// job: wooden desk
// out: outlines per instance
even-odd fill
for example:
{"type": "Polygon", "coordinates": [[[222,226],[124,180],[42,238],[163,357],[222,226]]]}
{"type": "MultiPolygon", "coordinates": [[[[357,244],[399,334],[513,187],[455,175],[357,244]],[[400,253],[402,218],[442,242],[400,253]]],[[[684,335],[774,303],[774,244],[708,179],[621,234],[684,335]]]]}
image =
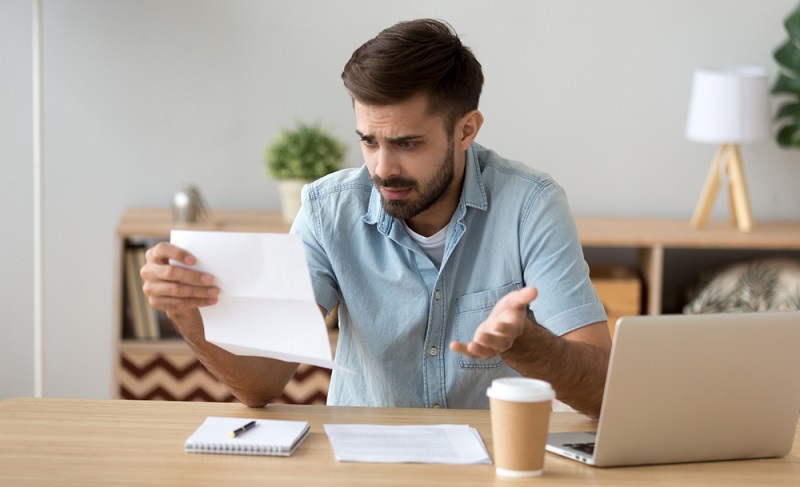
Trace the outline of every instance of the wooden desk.
{"type": "MultiPolygon", "coordinates": [[[[476,426],[491,454],[492,441],[488,411],[272,405],[262,409],[249,409],[239,404],[142,401],[20,398],[0,401],[0,486],[106,486],[119,485],[156,486],[188,485],[195,486],[273,485],[290,486],[365,486],[388,485],[407,487],[417,485],[458,486],[631,485],[796,485],[800,484],[800,436],[796,437],[793,452],[786,458],[678,465],[598,469],[548,454],[543,477],[531,479],[506,479],[496,477],[493,465],[446,465],[337,463],[322,426],[327,423],[417,424],[459,423],[476,426]],[[291,458],[259,457],[184,453],[183,442],[208,415],[307,420],[311,426],[311,435],[291,458]]],[[[553,413],[551,431],[567,431],[592,427],[592,422],[574,413],[553,413]]]]}

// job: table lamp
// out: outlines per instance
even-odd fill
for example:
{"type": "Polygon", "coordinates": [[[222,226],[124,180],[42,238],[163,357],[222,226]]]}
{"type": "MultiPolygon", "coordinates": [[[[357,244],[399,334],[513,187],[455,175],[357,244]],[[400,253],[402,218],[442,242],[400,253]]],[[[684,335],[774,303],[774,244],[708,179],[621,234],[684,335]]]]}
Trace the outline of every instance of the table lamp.
{"type": "Polygon", "coordinates": [[[699,142],[719,144],[718,148],[691,222],[693,228],[701,228],[707,223],[723,177],[727,177],[731,210],[731,219],[741,232],[750,233],[753,227],[750,205],[739,148],[740,143],[751,142],[766,138],[771,132],[768,97],[768,81],[765,68],[756,66],[733,66],[717,69],[698,69],[694,71],[692,91],[686,130],[687,139],[699,142]]]}

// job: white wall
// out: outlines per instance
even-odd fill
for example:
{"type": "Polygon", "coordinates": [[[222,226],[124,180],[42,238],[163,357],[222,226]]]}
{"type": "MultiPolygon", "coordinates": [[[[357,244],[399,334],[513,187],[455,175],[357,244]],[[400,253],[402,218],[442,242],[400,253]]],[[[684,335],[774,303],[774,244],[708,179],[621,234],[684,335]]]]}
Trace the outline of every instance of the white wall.
{"type": "Polygon", "coordinates": [[[0,2],[0,223],[0,312],[0,399],[33,394],[33,249],[33,182],[32,163],[31,12],[27,3],[18,1],[14,4],[0,2]]]}
{"type": "MultiPolygon", "coordinates": [[[[278,129],[298,119],[318,119],[350,143],[350,165],[360,164],[350,103],[338,77],[353,48],[396,21],[425,15],[450,20],[485,67],[486,85],[481,108],[487,118],[479,142],[552,173],[565,187],[577,215],[690,217],[715,148],[685,141],[683,131],[693,67],[741,63],[765,65],[773,77],[776,69],[770,53],[785,37],[782,20],[797,3],[792,0],[626,0],[448,1],[408,0],[404,2],[213,0],[44,0],[45,184],[45,310],[46,396],[110,397],[114,225],[126,206],[166,206],[183,181],[199,184],[212,208],[278,208],[274,184],[263,176],[261,153],[278,129]]],[[[31,5],[29,0],[0,1],[0,160],[3,169],[0,202],[3,220],[0,337],[0,398],[33,394],[32,336],[32,192],[30,108],[31,5]]],[[[800,152],[784,151],[768,141],[742,148],[755,220],[796,218],[800,209],[800,152]]],[[[721,218],[727,214],[723,194],[714,213],[721,218]]]]}

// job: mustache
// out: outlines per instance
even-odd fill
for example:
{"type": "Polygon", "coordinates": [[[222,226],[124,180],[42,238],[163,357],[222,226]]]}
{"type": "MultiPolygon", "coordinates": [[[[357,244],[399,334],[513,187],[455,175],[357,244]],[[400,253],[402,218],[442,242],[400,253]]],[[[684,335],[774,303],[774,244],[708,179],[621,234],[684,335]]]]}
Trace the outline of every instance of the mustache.
{"type": "Polygon", "coordinates": [[[376,187],[395,188],[414,188],[418,185],[415,180],[411,179],[397,177],[386,179],[384,179],[376,175],[372,175],[371,179],[373,183],[376,187]]]}

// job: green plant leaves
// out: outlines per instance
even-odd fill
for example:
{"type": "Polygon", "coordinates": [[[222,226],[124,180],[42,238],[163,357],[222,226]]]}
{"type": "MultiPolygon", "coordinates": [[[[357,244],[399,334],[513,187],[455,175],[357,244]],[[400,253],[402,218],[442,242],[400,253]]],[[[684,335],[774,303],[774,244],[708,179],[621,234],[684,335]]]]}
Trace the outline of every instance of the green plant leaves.
{"type": "Polygon", "coordinates": [[[800,148],[800,5],[784,20],[784,25],[789,37],[786,41],[773,51],[773,57],[780,67],[780,73],[772,88],[772,93],[784,95],[785,101],[780,107],[775,119],[780,125],[775,139],[780,146],[790,148],[800,148]]]}
{"type": "Polygon", "coordinates": [[[341,167],[345,152],[344,144],[323,129],[319,123],[309,124],[298,122],[293,130],[283,129],[266,151],[265,158],[267,172],[272,177],[278,179],[295,179],[314,180],[337,170],[341,167]]]}
{"type": "Polygon", "coordinates": [[[800,48],[790,40],[788,40],[774,51],[773,56],[784,72],[791,74],[793,78],[800,79],[800,48]]]}
{"type": "Polygon", "coordinates": [[[780,128],[776,137],[778,144],[783,147],[800,148],[800,126],[796,123],[791,123],[780,128]]]}
{"type": "Polygon", "coordinates": [[[784,25],[791,39],[800,39],[800,8],[796,8],[785,20],[784,25]]]}
{"type": "Polygon", "coordinates": [[[781,73],[772,88],[772,93],[777,94],[800,94],[800,80],[790,77],[783,73],[781,73]]]}

